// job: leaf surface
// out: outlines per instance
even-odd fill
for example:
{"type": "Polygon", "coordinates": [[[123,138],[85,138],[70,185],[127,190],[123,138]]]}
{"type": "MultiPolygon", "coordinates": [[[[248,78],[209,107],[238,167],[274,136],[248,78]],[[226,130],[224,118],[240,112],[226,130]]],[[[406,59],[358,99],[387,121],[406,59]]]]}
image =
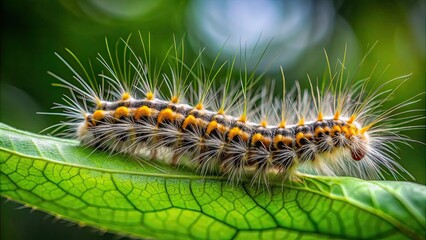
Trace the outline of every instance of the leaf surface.
{"type": "Polygon", "coordinates": [[[269,191],[257,191],[246,184],[231,186],[219,177],[203,177],[186,168],[174,168],[163,165],[156,166],[145,160],[138,160],[122,155],[111,155],[78,146],[78,142],[28,133],[0,124],[0,194],[6,197],[61,218],[99,229],[138,238],[173,239],[308,239],[328,238],[365,239],[423,239],[426,233],[426,187],[415,183],[388,181],[368,181],[347,177],[306,176],[301,183],[274,184],[269,191]]]}

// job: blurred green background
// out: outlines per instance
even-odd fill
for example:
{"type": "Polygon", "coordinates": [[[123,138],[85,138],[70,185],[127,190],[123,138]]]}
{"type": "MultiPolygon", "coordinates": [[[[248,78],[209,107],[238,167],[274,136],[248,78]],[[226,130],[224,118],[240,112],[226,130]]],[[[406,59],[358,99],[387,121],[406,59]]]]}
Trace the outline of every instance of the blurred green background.
{"type": "MultiPolygon", "coordinates": [[[[71,76],[65,66],[54,56],[54,52],[65,55],[65,47],[75,52],[82,60],[95,59],[98,52],[105,53],[104,37],[108,37],[110,44],[139,30],[144,35],[151,33],[153,55],[161,57],[172,42],[173,33],[179,38],[185,34],[189,53],[195,55],[200,47],[207,46],[205,58],[213,58],[220,46],[229,38],[222,54],[234,54],[242,42],[249,48],[255,45],[261,35],[259,43],[263,47],[273,37],[272,43],[265,57],[266,62],[276,58],[265,79],[278,78],[278,65],[283,65],[287,80],[306,82],[308,73],[312,76],[322,76],[325,68],[323,48],[327,49],[332,60],[343,54],[345,44],[348,45],[348,65],[353,67],[359,62],[368,46],[378,41],[359,76],[368,76],[375,64],[379,62],[379,71],[389,67],[382,77],[383,81],[402,75],[412,73],[412,77],[400,90],[389,106],[425,90],[425,59],[426,55],[425,18],[426,1],[234,1],[141,1],[137,0],[115,1],[109,0],[69,1],[25,0],[19,1],[7,0],[2,2],[1,15],[1,104],[0,121],[20,129],[37,132],[61,120],[57,117],[36,114],[36,112],[49,111],[53,101],[60,101],[62,90],[50,86],[55,80],[46,73],[51,70],[61,76],[71,76]]],[[[89,228],[81,228],[69,223],[59,223],[52,217],[40,212],[31,213],[28,209],[16,210],[20,205],[1,199],[1,239],[113,239],[113,234],[101,234],[89,228]]],[[[400,163],[416,178],[416,182],[425,184],[425,145],[412,143],[412,147],[400,146],[400,163]]],[[[425,129],[406,133],[420,142],[425,142],[425,129]]],[[[423,95],[421,100],[413,108],[426,108],[423,95]]],[[[425,120],[415,123],[425,125],[425,120]]]]}

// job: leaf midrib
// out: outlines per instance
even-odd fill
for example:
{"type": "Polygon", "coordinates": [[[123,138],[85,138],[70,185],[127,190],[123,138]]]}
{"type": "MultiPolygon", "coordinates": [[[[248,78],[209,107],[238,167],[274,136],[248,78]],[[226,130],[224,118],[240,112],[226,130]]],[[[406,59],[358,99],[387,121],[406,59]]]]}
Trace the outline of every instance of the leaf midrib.
{"type": "Polygon", "coordinates": [[[20,130],[15,128],[10,128],[6,125],[2,123],[0,123],[0,131],[13,132],[23,135],[25,135],[33,138],[42,139],[46,139],[52,141],[58,141],[70,144],[72,143],[74,144],[78,144],[78,141],[69,139],[58,138],[56,137],[45,135],[41,135],[25,131],[20,130]]]}
{"type": "Polygon", "coordinates": [[[158,173],[138,172],[121,170],[117,170],[102,168],[72,163],[63,161],[59,161],[44,157],[28,155],[16,152],[12,150],[0,147],[0,151],[7,152],[8,154],[15,155],[20,157],[27,158],[35,160],[45,161],[57,164],[85,169],[98,171],[103,172],[119,174],[127,174],[145,176],[150,177],[173,178],[197,180],[202,179],[220,180],[220,178],[212,176],[206,176],[186,175],[182,175],[158,173]]]}

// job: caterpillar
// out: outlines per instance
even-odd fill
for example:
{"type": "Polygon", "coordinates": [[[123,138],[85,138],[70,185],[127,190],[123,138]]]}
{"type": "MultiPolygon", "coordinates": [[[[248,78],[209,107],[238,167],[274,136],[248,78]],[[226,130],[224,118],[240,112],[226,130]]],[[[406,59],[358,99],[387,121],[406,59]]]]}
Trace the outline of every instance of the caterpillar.
{"type": "MultiPolygon", "coordinates": [[[[146,41],[139,32],[141,54],[130,46],[130,37],[118,42],[113,56],[106,39],[107,57],[98,54],[97,60],[104,69],[97,75],[86,69],[73,52],[66,49],[81,70],[78,70],[57,53],[58,58],[71,70],[73,78],[69,81],[51,72],[48,72],[60,82],[54,85],[68,89],[70,93],[63,96],[63,103],[56,103],[53,109],[61,109],[57,115],[65,116],[67,120],[53,126],[56,132],[79,139],[82,145],[102,151],[161,159],[173,165],[184,164],[192,166],[202,175],[216,174],[225,177],[230,183],[238,183],[247,179],[253,184],[268,184],[272,178],[299,181],[303,172],[325,175],[344,175],[370,179],[384,178],[383,172],[389,173],[396,178],[405,171],[394,159],[396,155],[396,143],[408,143],[414,141],[399,132],[422,127],[409,124],[423,117],[420,109],[408,109],[411,105],[419,101],[420,93],[387,109],[382,109],[383,105],[397,93],[398,88],[406,82],[410,75],[398,77],[383,83],[374,80],[372,75],[358,80],[347,73],[345,63],[347,54],[332,68],[326,52],[327,74],[320,80],[309,79],[309,88],[303,91],[298,83],[287,92],[284,72],[281,67],[282,96],[274,97],[275,83],[271,81],[256,92],[255,85],[265,79],[265,71],[258,70],[262,56],[255,60],[253,71],[247,70],[251,59],[244,50],[229,59],[220,60],[220,51],[208,68],[202,57],[202,49],[193,61],[186,60],[184,41],[178,42],[174,37],[172,45],[161,60],[152,59],[150,35],[146,41]]],[[[261,56],[267,51],[267,47],[260,52],[261,56]]]]}

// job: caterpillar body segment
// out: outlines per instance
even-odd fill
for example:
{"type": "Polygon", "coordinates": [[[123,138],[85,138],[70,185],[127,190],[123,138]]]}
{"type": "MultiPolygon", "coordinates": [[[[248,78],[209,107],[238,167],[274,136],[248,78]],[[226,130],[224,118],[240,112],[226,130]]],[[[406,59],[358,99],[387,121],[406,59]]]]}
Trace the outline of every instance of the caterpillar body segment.
{"type": "Polygon", "coordinates": [[[217,165],[223,171],[232,173],[237,169],[242,172],[261,171],[265,174],[271,172],[278,172],[287,178],[296,175],[296,166],[300,164],[310,165],[315,161],[319,161],[335,151],[340,151],[358,161],[366,155],[368,145],[366,133],[361,133],[359,128],[353,123],[338,119],[324,119],[304,124],[284,127],[280,126],[267,126],[250,122],[243,122],[238,118],[182,104],[157,99],[147,100],[139,100],[131,99],[125,101],[103,102],[101,106],[92,113],[88,113],[85,120],[80,126],[79,137],[84,145],[88,145],[104,149],[138,155],[142,149],[147,148],[151,149],[166,148],[173,153],[190,156],[196,165],[201,165],[202,170],[207,167],[202,165],[217,165]]]}
{"type": "MultiPolygon", "coordinates": [[[[255,83],[259,83],[264,73],[258,75],[248,72],[246,63],[239,64],[244,69],[234,75],[237,56],[220,64],[217,56],[210,69],[206,69],[200,53],[192,64],[186,62],[182,44],[175,42],[159,65],[152,65],[153,61],[148,54],[142,36],[143,56],[139,56],[128,44],[129,38],[124,43],[125,63],[115,62],[108,49],[109,58],[97,57],[104,69],[97,77],[91,77],[83,67],[82,75],[58,55],[71,70],[74,76],[71,81],[50,73],[61,82],[57,85],[71,91],[63,99],[65,103],[56,104],[55,108],[63,110],[58,115],[65,115],[69,120],[52,127],[65,128],[64,135],[78,138],[83,146],[90,146],[102,151],[115,152],[166,160],[172,164],[190,163],[201,175],[220,174],[234,184],[247,179],[254,184],[268,184],[272,177],[288,180],[298,180],[303,172],[326,175],[346,175],[369,179],[383,178],[382,172],[388,172],[395,177],[405,171],[394,159],[397,142],[407,143],[413,140],[401,135],[400,131],[417,129],[422,127],[406,125],[425,117],[421,115],[401,116],[423,110],[405,109],[418,100],[418,95],[394,105],[388,109],[381,109],[408,77],[404,76],[379,84],[374,83],[371,76],[360,80],[348,77],[345,72],[344,57],[333,73],[327,58],[329,79],[313,82],[309,77],[310,89],[303,91],[297,82],[292,90],[286,92],[286,84],[282,68],[283,89],[281,97],[273,97],[274,83],[268,84],[258,91],[253,90],[255,83]],[[161,85],[166,86],[169,94],[159,91],[161,85]],[[173,59],[167,66],[167,58],[173,59]],[[192,85],[188,79],[195,79],[192,85]],[[397,87],[391,87],[396,81],[397,87]],[[370,89],[370,81],[374,87],[370,89]]],[[[82,66],[79,60],[70,52],[73,58],[82,66]]]]}

